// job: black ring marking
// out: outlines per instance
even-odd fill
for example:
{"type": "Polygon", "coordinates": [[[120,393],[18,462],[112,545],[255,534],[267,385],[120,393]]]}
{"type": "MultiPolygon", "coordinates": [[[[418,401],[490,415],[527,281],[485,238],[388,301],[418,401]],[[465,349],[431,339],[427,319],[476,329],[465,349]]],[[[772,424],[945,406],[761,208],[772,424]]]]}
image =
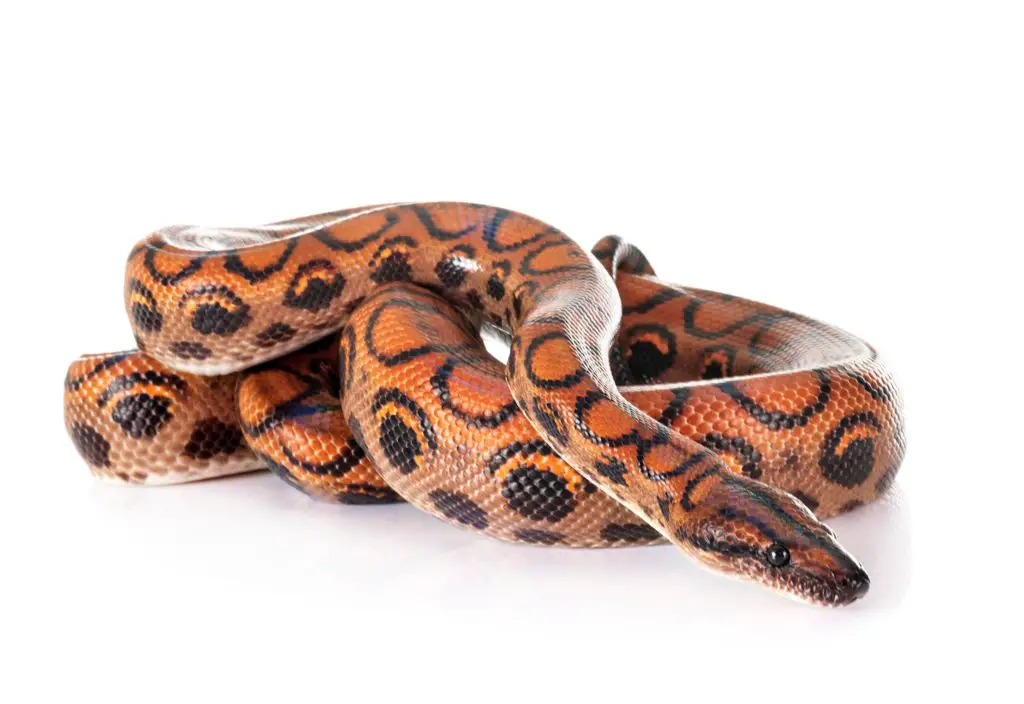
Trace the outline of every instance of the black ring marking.
{"type": "Polygon", "coordinates": [[[501,253],[515,251],[539,241],[548,236],[561,233],[554,228],[549,227],[525,239],[509,245],[503,244],[497,241],[498,232],[503,222],[513,214],[506,210],[498,209],[493,217],[484,226],[482,238],[491,251],[501,253]]]}
{"type": "MultiPolygon", "coordinates": [[[[389,210],[386,214],[386,222],[377,230],[372,232],[357,240],[349,241],[338,240],[325,228],[312,233],[312,236],[333,251],[355,252],[378,239],[395,226],[399,221],[398,213],[389,210]]],[[[370,215],[374,213],[366,213],[370,215]]]]}
{"type": "Polygon", "coordinates": [[[133,353],[120,353],[102,359],[93,369],[80,376],[73,379],[68,375],[65,380],[65,388],[70,391],[77,391],[84,383],[128,358],[133,353]]]}
{"type": "Polygon", "coordinates": [[[568,429],[564,420],[552,404],[541,405],[540,398],[535,396],[533,400],[533,413],[535,421],[546,431],[551,441],[560,447],[565,447],[568,442],[568,429]]]}
{"type": "Polygon", "coordinates": [[[550,340],[560,339],[571,345],[567,337],[563,332],[551,331],[540,335],[531,340],[526,352],[524,363],[528,377],[533,384],[539,388],[546,390],[566,388],[570,388],[578,384],[585,376],[584,371],[580,369],[559,379],[544,379],[538,376],[533,369],[534,356],[541,345],[550,340]]]}
{"type": "Polygon", "coordinates": [[[868,479],[873,471],[875,459],[875,441],[873,437],[858,437],[850,441],[842,454],[836,454],[838,447],[842,442],[846,434],[857,427],[866,426],[876,431],[880,431],[882,426],[876,416],[868,411],[844,417],[839,423],[826,437],[819,463],[826,479],[845,488],[852,488],[858,486],[868,479]]]}
{"type": "Polygon", "coordinates": [[[187,292],[179,299],[178,308],[184,307],[189,301],[197,298],[214,297],[212,301],[199,304],[191,314],[191,327],[202,335],[230,336],[252,321],[249,315],[250,307],[231,289],[222,285],[207,284],[187,292]],[[216,297],[222,297],[231,308],[224,305],[216,297]]]}
{"type": "Polygon", "coordinates": [[[648,383],[658,378],[673,365],[677,355],[677,338],[666,326],[654,323],[636,324],[625,331],[625,338],[628,342],[626,353],[626,361],[632,378],[641,383],[648,383]],[[646,333],[653,334],[664,344],[666,351],[662,351],[656,343],[642,339],[635,339],[646,333]]]}
{"type": "Polygon", "coordinates": [[[762,474],[759,464],[763,455],[751,444],[741,437],[727,437],[719,433],[710,433],[701,440],[702,445],[720,454],[731,454],[740,460],[743,474],[754,479],[760,478],[762,474]]]}
{"type": "Polygon", "coordinates": [[[286,444],[281,444],[280,449],[290,463],[304,471],[321,476],[342,477],[360,464],[366,456],[364,451],[355,440],[349,439],[341,453],[334,459],[327,462],[317,463],[308,462],[297,457],[286,444]]]}
{"type": "Polygon", "coordinates": [[[236,252],[229,254],[224,261],[224,268],[229,272],[242,277],[250,284],[255,284],[263,281],[282,270],[298,246],[299,238],[291,238],[287,243],[284,250],[275,262],[258,269],[253,269],[246,265],[241,256],[236,252]]]}
{"type": "Polygon", "coordinates": [[[165,243],[152,242],[146,250],[144,258],[144,265],[152,278],[161,286],[174,286],[198,272],[206,260],[206,256],[201,255],[189,258],[188,264],[182,269],[175,273],[167,274],[157,270],[155,259],[156,255],[166,247],[165,243]]]}
{"type": "Polygon", "coordinates": [[[449,386],[449,381],[456,365],[456,359],[449,357],[435,372],[430,379],[430,384],[440,401],[442,408],[448,411],[474,429],[481,427],[492,429],[496,428],[519,413],[520,409],[514,400],[501,407],[497,412],[489,413],[473,414],[465,411],[458,407],[453,399],[449,386]]]}
{"type": "Polygon", "coordinates": [[[379,284],[401,281],[408,281],[412,279],[413,273],[412,266],[409,260],[409,252],[417,247],[416,239],[403,235],[398,235],[382,242],[372,256],[369,263],[370,279],[379,284]],[[384,251],[391,249],[387,256],[382,256],[384,251]]]}
{"type": "Polygon", "coordinates": [[[676,477],[681,476],[706,460],[715,459],[712,454],[702,451],[697,451],[691,454],[687,458],[671,469],[663,472],[657,472],[648,467],[646,463],[646,456],[651,449],[667,444],[667,437],[663,435],[651,440],[641,439],[637,444],[637,461],[638,469],[642,475],[650,481],[663,482],[676,477]]]}
{"type": "MultiPolygon", "coordinates": [[[[710,477],[720,475],[722,470],[716,465],[708,468],[691,478],[686,485],[679,499],[679,505],[686,511],[691,511],[696,508],[696,504],[694,504],[691,497],[692,493],[701,482],[710,477]]],[[[666,510],[662,507],[663,512],[666,510]]]]}
{"type": "Polygon", "coordinates": [[[591,442],[606,447],[619,447],[635,444],[639,438],[638,431],[634,428],[621,436],[610,438],[596,434],[586,421],[586,413],[597,404],[604,401],[611,402],[608,396],[599,390],[590,390],[581,396],[577,397],[574,416],[576,429],[591,442]]]}
{"type": "Polygon", "coordinates": [[[686,296],[688,294],[674,288],[664,288],[649,298],[639,303],[629,306],[624,306],[622,310],[623,316],[634,314],[646,313],[664,303],[686,296]]]}
{"type": "Polygon", "coordinates": [[[437,226],[428,210],[423,205],[413,205],[408,207],[417,217],[423,225],[430,237],[436,240],[443,241],[450,241],[464,237],[475,230],[478,226],[475,224],[470,225],[460,230],[446,230],[437,226]]]}
{"type": "MultiPolygon", "coordinates": [[[[419,313],[437,314],[437,309],[431,305],[403,298],[387,300],[374,309],[369,316],[364,333],[364,343],[368,351],[372,355],[382,364],[388,367],[395,367],[430,353],[458,354],[473,351],[472,346],[464,343],[452,344],[438,344],[428,343],[393,354],[384,354],[378,350],[374,341],[376,328],[383,313],[392,308],[405,308],[419,313]]],[[[453,319],[469,337],[476,337],[476,334],[465,317],[458,315],[453,319]]]]}
{"type": "Polygon", "coordinates": [[[111,382],[98,398],[97,403],[98,407],[103,408],[116,394],[139,385],[150,385],[184,391],[188,388],[187,382],[180,377],[170,374],[162,374],[153,370],[148,370],[144,372],[136,372],[118,377],[111,382]]]}
{"type": "MultiPolygon", "coordinates": [[[[552,231],[557,235],[557,239],[544,243],[524,256],[519,265],[519,270],[521,274],[529,276],[543,276],[557,273],[588,272],[592,269],[589,264],[569,264],[557,266],[545,270],[536,269],[533,265],[533,260],[542,253],[551,248],[561,246],[571,246],[575,243],[559,231],[552,231]]],[[[574,248],[569,251],[569,258],[581,258],[580,250],[574,248]]]]}
{"type": "Polygon", "coordinates": [[[831,382],[827,373],[821,370],[815,370],[819,383],[819,392],[814,403],[807,405],[798,413],[792,414],[779,411],[770,411],[761,406],[739,389],[733,381],[720,384],[716,387],[728,395],[740,405],[744,410],[762,424],[774,431],[805,426],[812,417],[824,411],[830,400],[831,394],[831,382]]]}
{"type": "Polygon", "coordinates": [[[438,445],[434,431],[428,416],[418,404],[398,389],[394,388],[385,388],[377,391],[370,410],[375,414],[387,404],[393,403],[405,408],[415,417],[421,432],[431,450],[438,450],[438,445]]]}
{"type": "Polygon", "coordinates": [[[346,284],[346,279],[330,260],[324,259],[316,259],[303,263],[296,271],[283,298],[283,306],[315,312],[327,309],[336,298],[342,294],[346,284]]]}

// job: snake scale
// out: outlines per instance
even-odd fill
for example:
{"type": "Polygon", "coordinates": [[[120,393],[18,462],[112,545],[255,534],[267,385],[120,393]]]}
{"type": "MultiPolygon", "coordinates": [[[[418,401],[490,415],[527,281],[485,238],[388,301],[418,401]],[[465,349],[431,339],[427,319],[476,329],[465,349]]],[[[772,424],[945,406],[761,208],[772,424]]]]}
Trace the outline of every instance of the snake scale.
{"type": "Polygon", "coordinates": [[[344,504],[410,503],[450,523],[500,539],[542,545],[597,547],[672,543],[702,564],[817,605],[846,605],[868,592],[869,576],[821,521],[872,500],[889,489],[902,460],[905,446],[900,393],[872,347],[842,330],[781,309],[729,295],[659,281],[644,254],[614,236],[603,239],[590,255],[557,229],[523,214],[467,203],[415,203],[350,209],[253,228],[168,227],[139,242],[128,258],[124,296],[139,350],[82,357],[71,365],[65,381],[65,418],[69,435],[95,475],[122,483],[169,484],[267,468],[311,496],[344,504]],[[497,332],[510,346],[506,365],[486,353],[480,331],[497,332]]]}

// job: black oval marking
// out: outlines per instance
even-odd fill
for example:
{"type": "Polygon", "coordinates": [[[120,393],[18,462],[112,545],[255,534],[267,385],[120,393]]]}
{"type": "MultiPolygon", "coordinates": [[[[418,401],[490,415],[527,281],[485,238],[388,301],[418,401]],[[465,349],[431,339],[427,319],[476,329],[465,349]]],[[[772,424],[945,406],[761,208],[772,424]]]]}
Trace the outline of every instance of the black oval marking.
{"type": "Polygon", "coordinates": [[[185,341],[178,341],[171,344],[171,352],[176,356],[183,359],[188,359],[201,361],[209,358],[212,354],[212,350],[197,342],[185,341]]]}
{"type": "Polygon", "coordinates": [[[74,446],[81,456],[92,466],[105,468],[110,466],[109,456],[111,445],[100,433],[90,426],[80,423],[74,423],[71,430],[71,435],[74,446]]]}
{"type": "Polygon", "coordinates": [[[619,541],[632,543],[657,540],[662,538],[661,534],[649,525],[645,524],[617,524],[611,523],[604,526],[601,532],[601,538],[610,542],[615,542],[619,541]]]}
{"type": "Polygon", "coordinates": [[[476,256],[475,251],[470,245],[458,245],[448,252],[435,266],[435,272],[444,289],[456,289],[463,285],[468,275],[473,269],[472,265],[476,256]]]}
{"type": "Polygon", "coordinates": [[[128,395],[117,403],[112,414],[112,419],[121,427],[125,434],[135,439],[155,437],[163,426],[173,418],[170,408],[172,399],[164,396],[154,396],[144,393],[128,395]]]}
{"type": "Polygon", "coordinates": [[[391,465],[403,475],[409,475],[419,467],[418,458],[423,457],[423,450],[415,430],[408,426],[400,416],[389,414],[380,419],[379,430],[380,444],[391,465]]]}
{"type": "Polygon", "coordinates": [[[881,430],[881,424],[871,412],[863,412],[845,417],[826,437],[819,463],[826,479],[835,484],[848,488],[856,487],[868,479],[873,471],[875,460],[875,441],[873,437],[856,437],[849,441],[841,454],[836,454],[846,435],[858,428],[866,427],[876,432],[881,430]]]}
{"type": "Polygon", "coordinates": [[[183,454],[194,459],[207,460],[219,455],[230,455],[242,448],[244,443],[241,430],[236,426],[226,424],[216,419],[204,419],[195,424],[189,440],[184,449],[183,454]]]}
{"type": "Polygon", "coordinates": [[[651,383],[657,379],[674,364],[677,354],[677,338],[666,326],[653,323],[644,323],[631,326],[625,333],[626,345],[626,359],[631,377],[639,383],[651,383]]]}
{"type": "Polygon", "coordinates": [[[158,310],[158,303],[152,292],[136,279],[132,278],[129,284],[129,292],[133,299],[131,307],[131,315],[137,329],[144,332],[159,332],[163,326],[163,316],[158,310]]]}
{"type": "Polygon", "coordinates": [[[410,261],[410,252],[418,246],[413,238],[406,236],[397,236],[384,241],[378,248],[369,262],[370,278],[375,282],[379,284],[402,281],[411,281],[413,272],[410,261]]]}
{"type": "Polygon", "coordinates": [[[428,496],[438,511],[446,517],[461,524],[482,530],[489,526],[487,513],[478,505],[468,497],[461,493],[444,491],[439,489],[430,492],[428,496]]]}
{"type": "Polygon", "coordinates": [[[501,492],[509,507],[529,520],[555,523],[565,518],[576,508],[576,501],[567,481],[553,472],[542,470],[533,465],[525,464],[514,469],[507,474],[502,484],[501,492]]]}
{"type": "Polygon", "coordinates": [[[813,512],[819,507],[820,503],[817,499],[799,490],[795,490],[790,492],[793,496],[803,503],[807,508],[813,512]]]}
{"type": "Polygon", "coordinates": [[[178,307],[183,307],[194,299],[204,299],[194,308],[191,318],[191,327],[202,335],[228,336],[236,332],[250,322],[249,307],[236,293],[226,286],[216,285],[205,285],[188,292],[181,297],[178,307]]]}
{"type": "Polygon", "coordinates": [[[529,528],[522,528],[515,531],[514,536],[516,539],[527,543],[543,545],[553,545],[565,540],[565,535],[561,533],[539,529],[529,528]]]}
{"type": "Polygon", "coordinates": [[[224,260],[224,268],[228,271],[243,278],[250,284],[255,284],[263,281],[282,270],[294,252],[300,239],[296,237],[289,240],[278,259],[265,267],[254,269],[247,266],[238,252],[230,253],[224,260]]]}
{"type": "Polygon", "coordinates": [[[309,311],[315,313],[329,308],[332,302],[343,293],[346,283],[345,278],[328,259],[316,259],[304,263],[298,268],[290,283],[282,302],[287,307],[309,311]]]}
{"type": "Polygon", "coordinates": [[[294,328],[287,324],[282,322],[275,322],[270,325],[264,330],[256,335],[256,342],[260,347],[269,348],[289,341],[299,332],[294,328]]]}

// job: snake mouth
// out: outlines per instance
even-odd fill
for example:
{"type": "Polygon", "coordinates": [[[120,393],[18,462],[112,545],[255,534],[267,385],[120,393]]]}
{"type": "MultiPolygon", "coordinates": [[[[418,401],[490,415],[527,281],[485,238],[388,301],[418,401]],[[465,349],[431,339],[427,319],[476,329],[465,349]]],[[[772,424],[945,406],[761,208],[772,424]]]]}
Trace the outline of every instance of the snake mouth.
{"type": "Polygon", "coordinates": [[[867,573],[859,566],[850,571],[826,576],[810,576],[798,574],[789,579],[780,580],[775,586],[777,590],[800,601],[818,606],[833,607],[845,606],[853,603],[866,595],[870,587],[870,579],[867,573]]]}

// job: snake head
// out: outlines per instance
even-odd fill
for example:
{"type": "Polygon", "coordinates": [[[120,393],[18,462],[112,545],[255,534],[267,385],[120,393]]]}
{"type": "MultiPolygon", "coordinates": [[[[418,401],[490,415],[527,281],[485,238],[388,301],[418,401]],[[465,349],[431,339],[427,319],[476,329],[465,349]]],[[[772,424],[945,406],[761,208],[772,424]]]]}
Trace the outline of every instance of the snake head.
{"type": "Polygon", "coordinates": [[[849,604],[865,595],[871,582],[861,565],[839,543],[834,532],[819,520],[798,500],[788,493],[740,475],[723,472],[713,479],[695,513],[699,515],[692,530],[684,534],[687,546],[704,563],[719,571],[760,583],[774,590],[802,601],[824,606],[839,606],[849,604]]]}

